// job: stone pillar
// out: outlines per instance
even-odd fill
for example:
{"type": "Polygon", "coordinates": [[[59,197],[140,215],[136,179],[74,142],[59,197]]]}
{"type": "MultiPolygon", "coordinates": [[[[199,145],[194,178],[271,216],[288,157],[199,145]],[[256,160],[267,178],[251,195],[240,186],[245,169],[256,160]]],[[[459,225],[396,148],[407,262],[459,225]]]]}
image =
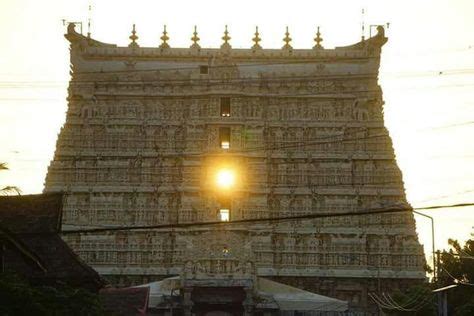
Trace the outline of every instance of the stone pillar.
{"type": "Polygon", "coordinates": [[[192,315],[191,311],[193,306],[193,303],[191,299],[192,289],[192,287],[187,287],[183,288],[183,311],[185,316],[190,316],[192,315]]]}

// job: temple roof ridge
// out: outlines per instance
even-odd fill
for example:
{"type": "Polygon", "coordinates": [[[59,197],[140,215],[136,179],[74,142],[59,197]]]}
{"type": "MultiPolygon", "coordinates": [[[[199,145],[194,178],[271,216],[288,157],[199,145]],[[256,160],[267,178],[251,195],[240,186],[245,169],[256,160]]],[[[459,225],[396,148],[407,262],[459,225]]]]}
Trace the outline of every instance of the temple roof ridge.
{"type": "MultiPolygon", "coordinates": [[[[342,46],[337,46],[333,48],[323,48],[321,45],[316,51],[313,47],[293,49],[295,48],[285,49],[286,44],[283,48],[267,48],[259,47],[259,50],[255,49],[255,45],[247,48],[232,48],[228,43],[229,37],[224,32],[224,44],[229,51],[242,52],[246,52],[246,51],[255,53],[269,52],[274,53],[280,51],[284,54],[291,54],[295,52],[308,52],[312,51],[317,54],[322,52],[353,50],[363,50],[367,48],[379,49],[389,40],[385,36],[384,26],[377,26],[377,34],[369,38],[350,45],[342,46]]],[[[74,23],[69,23],[65,37],[72,45],[77,44],[83,48],[91,47],[98,48],[106,48],[129,49],[137,51],[154,49],[158,49],[161,47],[148,47],[135,45],[133,46],[119,46],[115,44],[105,43],[88,37],[76,32],[74,23]]],[[[175,47],[167,49],[167,54],[179,53],[185,51],[191,51],[190,47],[175,47]]],[[[222,50],[222,47],[207,48],[202,48],[202,51],[218,51],[222,50]]],[[[195,29],[194,44],[195,46],[198,41],[196,30],[195,29]]],[[[257,39],[259,40],[257,31],[257,39]]],[[[285,37],[289,37],[287,33],[285,37]]]]}
{"type": "Polygon", "coordinates": [[[115,44],[111,44],[105,43],[95,40],[90,37],[88,37],[76,32],[75,27],[75,23],[69,23],[67,29],[67,33],[64,35],[67,40],[72,43],[79,42],[85,42],[87,45],[95,47],[117,47],[117,45],[115,44]]]}

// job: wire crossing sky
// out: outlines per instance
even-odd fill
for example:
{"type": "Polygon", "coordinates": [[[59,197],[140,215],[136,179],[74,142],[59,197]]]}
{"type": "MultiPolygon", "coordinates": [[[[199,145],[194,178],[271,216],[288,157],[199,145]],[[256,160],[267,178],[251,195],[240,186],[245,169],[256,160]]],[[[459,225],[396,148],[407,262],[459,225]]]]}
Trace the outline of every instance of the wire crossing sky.
{"type": "MultiPolygon", "coordinates": [[[[66,31],[62,21],[83,21],[83,34],[87,33],[88,6],[92,4],[90,31],[94,39],[123,46],[128,45],[132,24],[135,23],[140,46],[158,47],[164,24],[167,24],[170,47],[189,47],[192,43],[191,38],[196,24],[201,47],[220,47],[225,26],[227,24],[232,48],[248,48],[253,45],[252,38],[258,24],[262,47],[279,49],[284,45],[285,26],[288,26],[293,48],[310,48],[315,44],[313,40],[319,25],[324,48],[349,45],[375,32],[373,25],[390,23],[386,33],[389,42],[383,47],[379,81],[384,93],[384,112],[385,122],[393,141],[398,163],[402,171],[408,200],[416,207],[435,204],[454,204],[474,200],[474,143],[472,139],[474,132],[474,22],[472,18],[474,3],[470,0],[368,1],[277,1],[252,1],[246,0],[223,3],[211,0],[195,1],[121,1],[1,0],[0,5],[0,37],[2,41],[0,55],[0,161],[8,163],[10,170],[0,171],[0,187],[8,185],[18,186],[25,193],[41,193],[48,165],[53,156],[58,132],[65,120],[67,85],[69,78],[69,45],[63,36],[66,31]],[[361,10],[365,9],[365,34],[361,33],[361,10]]],[[[474,207],[437,210],[429,213],[435,217],[437,247],[446,247],[448,238],[467,239],[474,232],[474,207]]],[[[430,222],[416,215],[418,233],[427,253],[431,250],[430,222]]]]}

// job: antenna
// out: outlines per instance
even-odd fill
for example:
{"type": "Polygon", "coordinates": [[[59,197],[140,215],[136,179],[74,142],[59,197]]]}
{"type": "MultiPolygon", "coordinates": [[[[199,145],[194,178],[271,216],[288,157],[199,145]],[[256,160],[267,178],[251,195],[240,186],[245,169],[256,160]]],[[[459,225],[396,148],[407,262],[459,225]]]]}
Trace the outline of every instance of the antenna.
{"type": "Polygon", "coordinates": [[[87,37],[90,38],[91,36],[91,18],[92,6],[93,5],[89,4],[88,9],[88,28],[87,37]]]}
{"type": "Polygon", "coordinates": [[[361,17],[362,21],[361,22],[361,40],[364,41],[365,39],[364,32],[365,34],[365,8],[362,8],[362,12],[361,17]]]}

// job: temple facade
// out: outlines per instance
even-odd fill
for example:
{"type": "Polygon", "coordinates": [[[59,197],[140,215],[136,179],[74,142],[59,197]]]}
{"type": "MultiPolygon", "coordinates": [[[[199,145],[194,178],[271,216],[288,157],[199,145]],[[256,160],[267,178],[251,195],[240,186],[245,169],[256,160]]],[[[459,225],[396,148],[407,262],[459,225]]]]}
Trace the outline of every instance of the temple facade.
{"type": "Polygon", "coordinates": [[[390,136],[384,125],[382,91],[377,81],[382,46],[387,40],[380,26],[377,35],[350,46],[324,49],[319,29],[312,49],[293,49],[288,29],[281,49],[263,49],[257,31],[250,49],[232,49],[227,27],[221,48],[201,48],[196,30],[190,48],[171,48],[165,31],[158,47],[140,47],[134,26],[129,47],[103,43],[77,33],[71,23],[65,36],[70,42],[71,74],[66,121],[59,134],[56,150],[45,181],[45,192],[64,191],[63,230],[177,224],[161,229],[137,229],[66,235],[65,240],[85,261],[118,286],[156,281],[178,275],[207,274],[227,282],[236,275],[253,275],[343,300],[362,310],[371,304],[367,293],[388,291],[420,282],[425,278],[423,249],[418,240],[412,212],[360,215],[356,213],[407,205],[401,172],[397,165],[390,136]],[[179,226],[186,223],[259,219],[330,213],[351,213],[355,215],[281,221],[265,221],[193,226],[179,226]],[[221,170],[228,172],[230,188],[218,185],[221,170]]]}

